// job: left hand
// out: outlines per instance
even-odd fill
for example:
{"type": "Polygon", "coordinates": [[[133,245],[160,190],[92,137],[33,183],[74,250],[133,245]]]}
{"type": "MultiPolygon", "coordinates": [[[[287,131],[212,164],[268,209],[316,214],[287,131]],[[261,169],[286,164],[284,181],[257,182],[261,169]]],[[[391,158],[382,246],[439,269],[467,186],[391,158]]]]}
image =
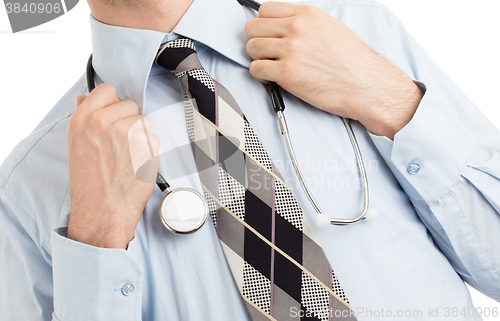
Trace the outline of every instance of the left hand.
{"type": "Polygon", "coordinates": [[[373,134],[393,139],[394,135],[410,121],[421,100],[423,94],[413,81],[397,68],[371,50],[355,33],[339,20],[314,7],[278,2],[266,2],[260,6],[259,18],[252,19],[246,24],[245,31],[248,37],[247,51],[254,60],[250,66],[250,71],[253,76],[262,81],[274,81],[290,93],[318,108],[342,117],[358,120],[373,134]]]}

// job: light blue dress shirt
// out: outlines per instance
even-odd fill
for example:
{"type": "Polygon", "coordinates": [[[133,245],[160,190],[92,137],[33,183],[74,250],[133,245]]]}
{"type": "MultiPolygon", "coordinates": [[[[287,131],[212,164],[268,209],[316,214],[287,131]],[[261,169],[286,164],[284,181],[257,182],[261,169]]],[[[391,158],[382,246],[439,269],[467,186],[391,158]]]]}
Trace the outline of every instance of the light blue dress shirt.
{"type": "MultiPolygon", "coordinates": [[[[312,227],[360,320],[378,320],[382,309],[396,320],[480,320],[471,312],[472,302],[464,281],[496,300],[500,300],[500,133],[431,60],[404,28],[397,18],[384,7],[372,1],[335,1],[319,0],[306,3],[320,8],[347,24],[369,46],[408,75],[426,85],[426,92],[412,121],[397,134],[394,141],[369,134],[357,121],[353,124],[367,169],[371,205],[379,210],[380,218],[346,227],[332,226],[312,227]],[[469,315],[451,315],[454,308],[467,310],[469,315]],[[440,318],[429,317],[429,311],[438,308],[440,318]]],[[[215,320],[248,320],[246,310],[227,264],[214,228],[210,221],[193,235],[175,235],[164,228],[157,213],[163,195],[157,188],[148,202],[127,250],[97,248],[68,239],[65,235],[71,205],[67,161],[67,132],[69,118],[76,107],[75,96],[88,92],[83,76],[55,106],[32,133],[15,148],[0,168],[0,313],[1,320],[215,320]]],[[[95,70],[101,80],[114,86],[120,98],[136,101],[142,113],[150,115],[164,108],[169,111],[161,122],[153,120],[153,131],[161,138],[162,150],[171,150],[188,144],[180,84],[176,76],[151,64],[161,43],[182,35],[198,41],[199,60],[209,73],[232,93],[303,209],[309,222],[314,222],[315,212],[301,189],[288,157],[271,105],[267,89],[248,73],[250,59],[245,50],[244,24],[256,13],[239,5],[236,0],[195,0],[171,34],[104,25],[91,18],[95,70]]],[[[345,129],[339,117],[316,109],[289,94],[285,94],[287,120],[295,150],[306,179],[320,205],[332,216],[346,218],[355,217],[363,206],[355,157],[345,129]]],[[[174,187],[188,186],[202,191],[197,173],[187,172],[194,159],[185,158],[180,163],[173,153],[164,152],[160,169],[174,187]]]]}

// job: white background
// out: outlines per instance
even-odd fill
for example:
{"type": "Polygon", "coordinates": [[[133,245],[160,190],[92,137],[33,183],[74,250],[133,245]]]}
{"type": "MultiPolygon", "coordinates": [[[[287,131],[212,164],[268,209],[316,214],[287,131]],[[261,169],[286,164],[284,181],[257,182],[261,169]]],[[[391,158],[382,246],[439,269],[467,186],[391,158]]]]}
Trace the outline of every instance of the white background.
{"type": "MultiPolygon", "coordinates": [[[[0,6],[0,162],[2,162],[19,141],[26,137],[56,102],[83,74],[88,57],[91,51],[91,42],[88,21],[89,9],[85,0],[80,0],[79,4],[65,15],[55,20],[21,33],[12,34],[5,9],[0,6]]],[[[400,18],[410,32],[444,70],[478,107],[500,128],[500,76],[500,20],[498,16],[500,9],[500,0],[379,0],[400,18]]],[[[500,305],[472,289],[473,300],[477,307],[487,307],[500,309],[500,305]]],[[[489,317],[483,320],[493,320],[498,318],[489,317]]]]}

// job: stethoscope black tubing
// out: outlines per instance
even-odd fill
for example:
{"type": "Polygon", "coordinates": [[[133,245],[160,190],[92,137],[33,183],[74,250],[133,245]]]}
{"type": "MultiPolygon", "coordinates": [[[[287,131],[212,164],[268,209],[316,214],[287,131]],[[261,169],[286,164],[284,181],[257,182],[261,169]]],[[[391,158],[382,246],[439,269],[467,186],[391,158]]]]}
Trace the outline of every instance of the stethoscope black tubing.
{"type": "MultiPolygon", "coordinates": [[[[272,103],[275,113],[282,112],[285,110],[285,106],[282,94],[282,88],[278,84],[274,82],[270,82],[269,84],[272,103]]],[[[237,0],[240,4],[250,8],[258,12],[261,4],[254,0],[237,0]]]]}
{"type": "Polygon", "coordinates": [[[261,5],[259,2],[252,0],[237,0],[240,4],[248,7],[256,11],[258,11],[261,5]]]}

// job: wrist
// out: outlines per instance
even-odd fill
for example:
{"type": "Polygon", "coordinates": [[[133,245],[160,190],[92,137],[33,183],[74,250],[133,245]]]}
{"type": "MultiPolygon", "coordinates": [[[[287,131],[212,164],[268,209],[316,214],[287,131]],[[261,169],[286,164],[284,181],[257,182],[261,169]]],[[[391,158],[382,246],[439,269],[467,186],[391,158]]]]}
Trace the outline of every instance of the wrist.
{"type": "Polygon", "coordinates": [[[366,127],[368,131],[377,136],[385,136],[393,140],[396,133],[406,126],[411,120],[417,109],[424,94],[420,88],[410,79],[406,79],[390,89],[385,90],[377,95],[377,102],[370,107],[365,109],[367,111],[359,121],[366,127]]]}
{"type": "Polygon", "coordinates": [[[134,238],[134,234],[126,233],[120,233],[112,232],[108,233],[101,231],[94,232],[82,229],[81,229],[70,224],[68,226],[68,233],[67,237],[75,241],[97,247],[106,248],[120,248],[127,249],[129,242],[134,238]]]}
{"type": "MultiPolygon", "coordinates": [[[[98,221],[91,217],[90,216],[80,215],[72,211],[70,215],[68,226],[68,232],[67,237],[75,241],[97,247],[106,248],[120,248],[127,249],[129,243],[134,237],[135,226],[125,226],[115,221],[106,220],[106,219],[98,221]]],[[[100,219],[106,216],[104,215],[100,215],[100,219]]]]}

